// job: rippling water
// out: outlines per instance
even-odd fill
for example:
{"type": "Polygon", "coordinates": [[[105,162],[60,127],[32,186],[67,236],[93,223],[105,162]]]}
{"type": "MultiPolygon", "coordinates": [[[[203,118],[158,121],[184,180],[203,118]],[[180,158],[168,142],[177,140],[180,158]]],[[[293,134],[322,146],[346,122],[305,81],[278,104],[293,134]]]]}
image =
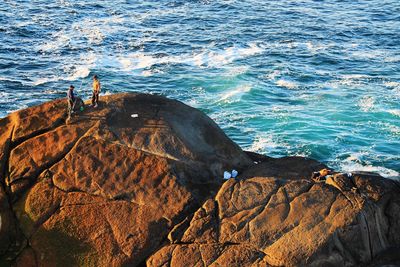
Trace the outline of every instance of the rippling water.
{"type": "Polygon", "coordinates": [[[400,171],[400,4],[399,0],[321,1],[270,1],[243,0],[239,1],[93,1],[53,1],[47,0],[29,1],[3,0],[0,4],[0,118],[13,111],[64,96],[69,84],[74,84],[80,96],[89,97],[91,74],[99,74],[106,94],[125,91],[135,91],[157,93],[180,100],[205,112],[219,124],[229,136],[244,148],[272,156],[299,155],[312,157],[343,171],[362,170],[376,171],[388,177],[398,176],[400,171]]]}

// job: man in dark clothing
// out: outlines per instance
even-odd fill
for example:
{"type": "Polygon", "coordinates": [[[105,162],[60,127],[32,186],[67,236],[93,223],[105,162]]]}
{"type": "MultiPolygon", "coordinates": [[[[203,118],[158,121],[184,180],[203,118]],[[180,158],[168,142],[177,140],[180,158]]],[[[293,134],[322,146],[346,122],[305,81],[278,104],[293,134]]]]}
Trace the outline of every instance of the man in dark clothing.
{"type": "Polygon", "coordinates": [[[74,112],[75,101],[76,101],[74,93],[74,87],[75,86],[71,85],[70,86],[67,93],[68,107],[68,118],[70,118],[72,113],[74,112]]]}

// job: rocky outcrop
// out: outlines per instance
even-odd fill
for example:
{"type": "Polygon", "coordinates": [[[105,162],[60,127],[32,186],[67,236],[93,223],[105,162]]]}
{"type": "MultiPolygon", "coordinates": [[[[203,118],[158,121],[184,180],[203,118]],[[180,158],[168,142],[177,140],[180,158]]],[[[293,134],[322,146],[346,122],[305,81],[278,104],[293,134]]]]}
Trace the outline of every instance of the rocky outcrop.
{"type": "Polygon", "coordinates": [[[140,94],[118,94],[102,98],[99,108],[88,108],[66,121],[66,100],[57,100],[13,113],[0,121],[0,266],[258,266],[347,266],[396,264],[400,261],[397,252],[400,245],[400,187],[398,183],[369,173],[357,173],[350,177],[338,173],[318,183],[310,179],[311,173],[327,167],[315,160],[298,157],[287,157],[278,159],[243,151],[225,135],[221,129],[204,114],[179,102],[159,96],[140,94]],[[223,170],[237,169],[240,174],[238,179],[222,180],[223,170]]]}
{"type": "Polygon", "coordinates": [[[23,266],[29,262],[39,266],[83,265],[94,266],[105,266],[138,265],[158,248],[174,225],[196,208],[208,197],[218,190],[223,170],[227,168],[245,168],[252,164],[250,158],[220,130],[216,124],[202,113],[179,102],[156,96],[140,94],[124,94],[104,97],[100,108],[87,110],[74,116],[66,123],[66,100],[58,100],[14,113],[0,121],[2,128],[0,143],[1,152],[0,156],[1,178],[3,186],[0,190],[0,256],[4,264],[12,263],[23,266]]]}
{"type": "MultiPolygon", "coordinates": [[[[317,183],[308,179],[294,179],[270,177],[254,177],[238,181],[231,179],[226,182],[215,197],[206,201],[202,207],[182,223],[183,227],[175,227],[169,235],[170,243],[152,256],[147,262],[148,266],[303,266],[365,266],[400,244],[399,234],[394,233],[400,231],[400,192],[398,183],[372,174],[358,173],[350,177],[342,174],[336,174],[324,181],[317,183]]],[[[307,162],[309,159],[291,158],[291,162],[307,162]]],[[[283,174],[275,173],[277,177],[285,176],[288,168],[282,168],[283,174]]],[[[288,158],[281,160],[287,162],[288,158]]],[[[266,174],[271,174],[267,169],[266,174]]]]}

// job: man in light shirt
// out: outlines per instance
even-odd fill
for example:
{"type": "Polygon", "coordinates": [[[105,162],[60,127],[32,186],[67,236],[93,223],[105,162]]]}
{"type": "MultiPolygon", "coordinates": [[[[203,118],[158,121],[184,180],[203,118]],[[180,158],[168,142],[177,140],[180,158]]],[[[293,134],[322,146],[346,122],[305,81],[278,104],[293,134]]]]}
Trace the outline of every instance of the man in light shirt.
{"type": "Polygon", "coordinates": [[[101,85],[99,80],[96,74],[95,76],[94,74],[93,79],[93,86],[92,103],[92,107],[93,105],[96,109],[98,106],[98,104],[99,94],[101,90],[101,85]]]}

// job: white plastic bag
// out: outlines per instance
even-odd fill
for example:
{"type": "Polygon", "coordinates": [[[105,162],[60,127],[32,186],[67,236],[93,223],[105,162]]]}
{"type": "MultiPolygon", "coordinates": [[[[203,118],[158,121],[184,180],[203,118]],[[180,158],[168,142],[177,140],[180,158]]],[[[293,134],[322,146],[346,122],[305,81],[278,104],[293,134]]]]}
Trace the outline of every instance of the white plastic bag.
{"type": "Polygon", "coordinates": [[[231,178],[232,176],[230,175],[232,174],[227,171],[224,171],[224,179],[226,180],[231,178]]]}
{"type": "Polygon", "coordinates": [[[232,178],[236,178],[238,174],[238,171],[234,170],[232,170],[231,178],[232,176],[232,178]]]}

